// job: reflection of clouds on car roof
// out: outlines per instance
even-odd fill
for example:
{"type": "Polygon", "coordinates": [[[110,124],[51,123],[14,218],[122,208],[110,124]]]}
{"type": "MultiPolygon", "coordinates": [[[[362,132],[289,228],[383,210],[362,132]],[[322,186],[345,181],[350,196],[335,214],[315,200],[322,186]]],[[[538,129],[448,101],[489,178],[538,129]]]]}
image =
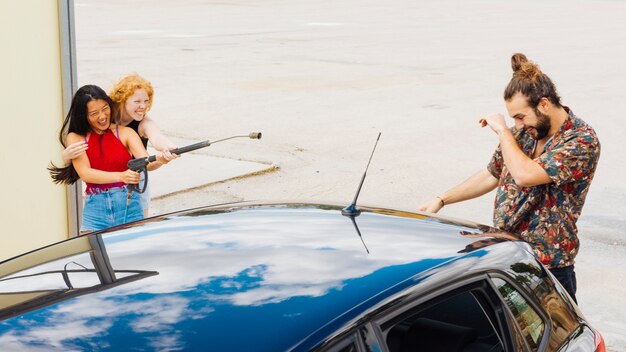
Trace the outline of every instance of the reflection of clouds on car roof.
{"type": "Polygon", "coordinates": [[[449,244],[443,243],[438,237],[437,231],[441,225],[437,223],[428,224],[425,229],[418,229],[407,222],[405,231],[390,229],[384,217],[362,215],[358,220],[365,241],[373,249],[370,255],[365,254],[350,222],[341,217],[322,218],[314,216],[318,211],[307,211],[306,218],[299,213],[296,226],[286,227],[274,222],[286,222],[285,216],[277,212],[274,219],[271,214],[263,213],[264,225],[276,230],[270,233],[255,233],[259,225],[258,218],[230,214],[224,220],[215,215],[205,220],[213,226],[204,226],[202,218],[177,219],[161,233],[155,236],[135,238],[131,241],[111,243],[106,239],[107,246],[119,246],[111,257],[113,265],[125,266],[125,253],[131,263],[135,255],[156,259],[143,263],[157,271],[166,279],[144,281],[141,289],[145,292],[173,292],[193,287],[196,283],[211,279],[205,277],[207,266],[211,268],[212,277],[231,276],[260,263],[265,263],[267,270],[264,276],[266,285],[287,285],[293,282],[302,283],[303,277],[308,287],[305,291],[320,294],[312,287],[317,285],[325,289],[348,278],[364,276],[382,266],[414,260],[416,251],[425,257],[436,257],[449,252],[449,244]],[[188,264],[197,262],[197,273],[187,267],[184,273],[180,273],[176,264],[182,261],[188,264]],[[430,237],[415,239],[414,232],[430,231],[430,237]],[[230,248],[239,251],[236,259],[223,251],[230,248]],[[309,231],[313,226],[317,230],[314,236],[309,231]],[[185,226],[187,221],[194,222],[195,226],[185,226]],[[206,241],[196,239],[206,236],[206,241]],[[180,243],[193,244],[182,247],[180,243]]]}

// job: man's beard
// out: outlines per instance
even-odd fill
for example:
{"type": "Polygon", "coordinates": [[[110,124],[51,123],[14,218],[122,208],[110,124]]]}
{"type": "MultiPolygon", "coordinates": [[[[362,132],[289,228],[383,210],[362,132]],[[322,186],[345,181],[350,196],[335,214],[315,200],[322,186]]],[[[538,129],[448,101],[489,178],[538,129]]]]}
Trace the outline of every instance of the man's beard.
{"type": "Polygon", "coordinates": [[[551,128],[551,124],[550,119],[547,115],[542,113],[537,109],[535,109],[535,113],[537,116],[537,125],[533,127],[536,132],[535,136],[529,133],[534,140],[540,140],[546,137],[549,132],[551,128]]]}

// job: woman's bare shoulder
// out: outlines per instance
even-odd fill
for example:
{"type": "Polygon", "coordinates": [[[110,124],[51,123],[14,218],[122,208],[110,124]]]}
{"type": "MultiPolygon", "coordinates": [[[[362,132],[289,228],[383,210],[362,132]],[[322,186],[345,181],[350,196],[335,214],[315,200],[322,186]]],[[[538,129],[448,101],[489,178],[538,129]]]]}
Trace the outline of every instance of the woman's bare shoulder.
{"type": "Polygon", "coordinates": [[[121,124],[114,124],[112,123],[110,128],[114,133],[116,130],[117,129],[118,130],[120,134],[127,134],[133,132],[131,133],[136,133],[133,129],[127,126],[125,126],[121,124]]]}
{"type": "Polygon", "coordinates": [[[150,115],[146,114],[140,122],[140,124],[146,122],[150,123],[154,122],[154,120],[150,115]]]}
{"type": "Polygon", "coordinates": [[[85,140],[85,136],[81,135],[78,134],[74,132],[69,132],[66,138],[66,144],[68,144],[68,145],[76,142],[83,141],[85,140]]]}
{"type": "Polygon", "coordinates": [[[157,126],[156,125],[154,119],[152,119],[149,115],[145,115],[143,119],[140,121],[139,125],[139,129],[144,129],[147,127],[157,126]]]}

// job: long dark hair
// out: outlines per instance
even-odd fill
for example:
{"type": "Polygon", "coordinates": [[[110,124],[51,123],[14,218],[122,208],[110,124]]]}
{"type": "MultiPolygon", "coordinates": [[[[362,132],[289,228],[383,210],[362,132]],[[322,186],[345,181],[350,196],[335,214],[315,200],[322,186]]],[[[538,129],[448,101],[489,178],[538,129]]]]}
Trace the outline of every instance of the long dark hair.
{"type": "Polygon", "coordinates": [[[560,97],[552,80],[544,73],[540,70],[538,65],[531,61],[529,61],[525,55],[521,53],[515,53],[511,58],[511,64],[513,71],[513,76],[505,89],[504,98],[508,102],[516,93],[520,93],[525,96],[530,107],[536,110],[541,98],[545,97],[553,104],[558,107],[562,106],[560,97]]]}
{"type": "MultiPolygon", "coordinates": [[[[103,89],[95,85],[85,85],[77,90],[73,97],[69,111],[64,121],[59,134],[59,140],[63,147],[66,147],[65,139],[68,133],[72,132],[81,135],[86,136],[91,129],[88,121],[87,112],[87,104],[92,101],[97,100],[105,100],[111,108],[113,105],[112,101],[103,89]]],[[[57,167],[51,162],[48,168],[54,183],[71,185],[78,181],[80,177],[74,168],[72,163],[63,167],[57,167]]]]}

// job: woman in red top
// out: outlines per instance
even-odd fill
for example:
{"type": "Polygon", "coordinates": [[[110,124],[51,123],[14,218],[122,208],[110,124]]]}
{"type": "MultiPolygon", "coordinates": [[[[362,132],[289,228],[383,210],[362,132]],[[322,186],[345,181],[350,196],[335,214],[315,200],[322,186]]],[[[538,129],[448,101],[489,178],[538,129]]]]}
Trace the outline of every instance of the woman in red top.
{"type": "MultiPolygon", "coordinates": [[[[170,161],[178,157],[168,151],[178,147],[166,137],[161,131],[154,120],[148,114],[153,103],[154,89],[150,82],[137,74],[129,74],[120,79],[108,93],[113,103],[112,110],[113,121],[118,124],[132,128],[140,137],[144,146],[147,147],[148,140],[153,148],[162,152],[165,158],[170,161]]],[[[74,143],[68,143],[62,154],[64,162],[68,164],[76,157],[88,150],[88,145],[84,140],[74,143]]],[[[144,191],[140,197],[145,216],[149,215],[150,193],[150,183],[148,182],[144,191]]],[[[144,179],[139,182],[144,185],[144,179]]]]}
{"type": "MultiPolygon", "coordinates": [[[[87,184],[81,229],[81,233],[94,231],[136,220],[142,219],[143,215],[138,192],[128,192],[126,184],[138,184],[140,177],[139,173],[128,169],[127,163],[134,156],[138,158],[148,155],[137,133],[130,128],[111,123],[111,111],[112,101],[100,87],[93,85],[82,86],[75,94],[71,106],[60,133],[60,141],[65,146],[64,140],[69,144],[82,141],[89,145],[87,152],[73,159],[71,164],[63,168],[51,167],[50,169],[53,180],[57,183],[72,184],[80,178],[87,184]],[[63,137],[67,127],[67,138],[63,137]]],[[[149,171],[156,169],[169,161],[158,152],[156,162],[150,163],[147,167],[149,171]]]]}

